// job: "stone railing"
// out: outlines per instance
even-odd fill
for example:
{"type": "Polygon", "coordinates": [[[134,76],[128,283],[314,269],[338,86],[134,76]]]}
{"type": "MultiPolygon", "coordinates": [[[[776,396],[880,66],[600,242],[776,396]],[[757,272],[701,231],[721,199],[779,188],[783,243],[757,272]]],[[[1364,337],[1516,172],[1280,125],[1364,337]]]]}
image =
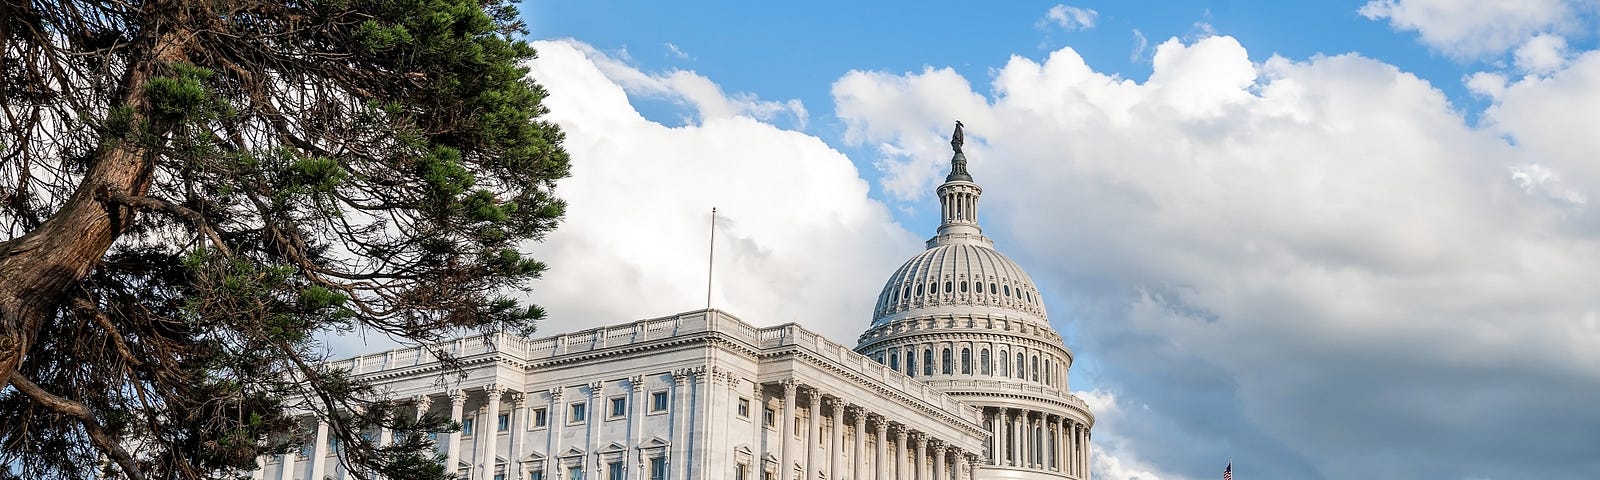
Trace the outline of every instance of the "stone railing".
{"type": "Polygon", "coordinates": [[[930,384],[946,386],[953,390],[967,389],[988,392],[1021,394],[1061,401],[1089,412],[1087,403],[1063,389],[1031,383],[987,380],[950,379],[952,380],[935,380],[927,382],[930,384]]]}
{"type": "MultiPolygon", "coordinates": [[[[714,331],[760,349],[794,346],[869,380],[877,382],[894,391],[974,423],[981,423],[981,412],[929,386],[924,382],[887,368],[845,346],[791,323],[772,327],[758,328],[721,311],[706,310],[585,330],[536,339],[530,339],[504,334],[490,336],[487,340],[481,337],[460,338],[438,345],[442,350],[458,358],[465,358],[497,352],[525,362],[624,346],[686,334],[714,331]]],[[[414,347],[382,352],[331,362],[331,367],[346,369],[356,374],[367,374],[434,363],[438,360],[426,349],[414,347]]]]}

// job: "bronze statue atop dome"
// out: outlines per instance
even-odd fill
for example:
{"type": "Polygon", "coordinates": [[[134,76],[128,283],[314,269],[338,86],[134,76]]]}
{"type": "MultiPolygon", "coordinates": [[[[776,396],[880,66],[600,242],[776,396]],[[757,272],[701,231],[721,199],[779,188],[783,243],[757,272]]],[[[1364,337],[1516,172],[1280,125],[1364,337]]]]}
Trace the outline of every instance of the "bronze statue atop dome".
{"type": "Polygon", "coordinates": [[[957,119],[955,129],[951,138],[951,144],[954,154],[952,158],[952,166],[951,171],[946,180],[949,181],[972,181],[972,177],[968,174],[966,164],[967,162],[962,149],[964,141],[963,123],[957,119]]]}

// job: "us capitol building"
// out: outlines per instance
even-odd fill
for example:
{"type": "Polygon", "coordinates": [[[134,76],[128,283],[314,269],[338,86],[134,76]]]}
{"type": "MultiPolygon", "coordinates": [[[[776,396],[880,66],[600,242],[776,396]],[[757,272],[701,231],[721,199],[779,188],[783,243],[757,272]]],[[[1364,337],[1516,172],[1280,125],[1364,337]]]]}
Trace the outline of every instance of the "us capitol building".
{"type": "MultiPolygon", "coordinates": [[[[951,172],[937,189],[943,220],[924,250],[891,274],[878,297],[870,325],[851,349],[793,323],[760,329],[719,310],[703,310],[536,339],[502,335],[487,340],[461,339],[446,347],[460,360],[465,379],[442,388],[440,376],[452,372],[421,348],[398,349],[335,362],[401,398],[410,398],[418,412],[445,415],[462,424],[462,432],[438,435],[439,448],[464,480],[887,480],[1088,479],[1092,413],[1067,387],[1073,355],[1049,324],[1039,291],[1022,268],[995,250],[976,220],[980,188],[967,171],[958,121],[951,172]]],[[[253,478],[279,480],[345,478],[325,424],[316,426],[316,441],[296,453],[262,458],[253,478]]]]}

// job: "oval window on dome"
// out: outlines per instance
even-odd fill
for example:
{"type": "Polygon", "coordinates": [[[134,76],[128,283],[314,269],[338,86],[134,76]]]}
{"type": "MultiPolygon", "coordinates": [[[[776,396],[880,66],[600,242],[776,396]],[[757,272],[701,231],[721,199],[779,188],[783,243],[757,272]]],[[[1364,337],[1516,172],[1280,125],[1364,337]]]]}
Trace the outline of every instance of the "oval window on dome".
{"type": "Polygon", "coordinates": [[[944,285],[944,289],[945,293],[952,293],[953,291],[953,282],[947,281],[946,281],[944,285]]]}
{"type": "Polygon", "coordinates": [[[994,295],[998,293],[998,289],[996,284],[994,283],[990,283],[989,288],[989,294],[994,295]]]}
{"type": "Polygon", "coordinates": [[[916,295],[920,297],[921,296],[923,295],[923,285],[919,283],[916,287],[916,295]]]}
{"type": "Polygon", "coordinates": [[[1008,284],[1002,287],[1002,288],[1004,295],[1008,297],[1011,296],[1011,290],[1008,284]]]}
{"type": "Polygon", "coordinates": [[[960,283],[960,292],[963,293],[967,293],[968,291],[968,282],[964,281],[960,283]]]}

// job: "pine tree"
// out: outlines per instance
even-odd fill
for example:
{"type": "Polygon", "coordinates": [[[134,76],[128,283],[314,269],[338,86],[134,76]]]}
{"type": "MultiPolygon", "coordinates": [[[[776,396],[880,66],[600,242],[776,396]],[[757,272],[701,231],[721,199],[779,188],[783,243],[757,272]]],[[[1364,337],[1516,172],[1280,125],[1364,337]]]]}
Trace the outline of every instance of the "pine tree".
{"type": "Polygon", "coordinates": [[[545,94],[522,65],[535,56],[513,6],[500,0],[0,0],[0,311],[0,478],[237,478],[254,467],[257,455],[289,452],[306,440],[305,417],[327,421],[355,478],[444,478],[447,474],[425,435],[455,427],[435,416],[416,421],[405,407],[346,372],[326,368],[320,334],[361,329],[420,345],[467,333],[529,333],[543,312],[515,299],[545,267],[522,250],[556,226],[564,208],[551,189],[569,170],[560,130],[541,119],[545,94]],[[362,440],[381,426],[395,431],[394,444],[380,447],[362,440]]]}

